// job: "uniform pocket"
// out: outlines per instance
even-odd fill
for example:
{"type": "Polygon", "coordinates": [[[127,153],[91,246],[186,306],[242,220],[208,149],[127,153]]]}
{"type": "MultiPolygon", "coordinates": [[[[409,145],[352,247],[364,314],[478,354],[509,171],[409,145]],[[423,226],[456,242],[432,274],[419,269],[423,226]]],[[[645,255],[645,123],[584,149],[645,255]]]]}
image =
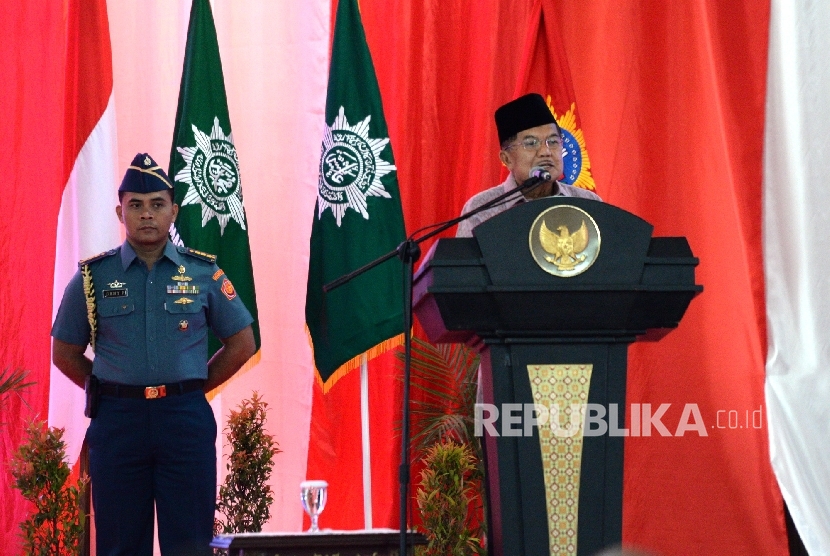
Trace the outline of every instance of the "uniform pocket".
{"type": "Polygon", "coordinates": [[[107,303],[100,303],[98,306],[98,312],[101,317],[115,317],[129,314],[134,312],[134,304],[118,301],[107,303]]]}
{"type": "Polygon", "coordinates": [[[190,335],[195,331],[205,326],[205,322],[204,307],[200,299],[185,298],[193,300],[191,303],[179,304],[171,300],[166,302],[165,306],[167,314],[167,329],[172,333],[190,335]]]}
{"type": "Polygon", "coordinates": [[[127,301],[114,299],[99,302],[97,306],[98,320],[98,337],[103,337],[116,344],[123,345],[129,345],[135,341],[137,331],[137,327],[134,303],[127,301]]]}

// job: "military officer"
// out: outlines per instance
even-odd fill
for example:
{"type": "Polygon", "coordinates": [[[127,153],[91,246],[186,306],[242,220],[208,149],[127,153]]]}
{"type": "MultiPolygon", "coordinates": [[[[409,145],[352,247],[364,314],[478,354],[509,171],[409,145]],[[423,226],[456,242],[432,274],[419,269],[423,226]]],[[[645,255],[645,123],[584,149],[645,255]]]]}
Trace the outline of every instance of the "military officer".
{"type": "Polygon", "coordinates": [[[157,513],[159,543],[163,555],[213,554],[208,545],[212,537],[216,486],[216,423],[204,394],[230,378],[255,352],[252,318],[213,256],[173,244],[167,234],[178,212],[169,178],[148,154],[138,154],[131,163],[120,186],[116,215],[125,227],[126,240],[121,246],[86,260],[66,288],[53,328],[53,363],[78,386],[87,385],[87,410],[92,418],[87,432],[98,554],[152,555],[154,506],[157,513]],[[211,329],[224,345],[208,362],[207,329],[211,329]],[[88,343],[94,349],[94,361],[84,356],[88,343]]]}

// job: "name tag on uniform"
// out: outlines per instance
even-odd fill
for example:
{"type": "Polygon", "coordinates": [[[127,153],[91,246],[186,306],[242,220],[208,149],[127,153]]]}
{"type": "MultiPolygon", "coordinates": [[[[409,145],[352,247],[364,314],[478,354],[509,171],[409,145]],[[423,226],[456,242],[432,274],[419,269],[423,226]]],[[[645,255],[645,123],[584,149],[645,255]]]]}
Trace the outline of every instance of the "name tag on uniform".
{"type": "Polygon", "coordinates": [[[102,294],[104,298],[111,298],[128,297],[128,290],[125,288],[121,289],[107,289],[103,290],[102,294]]]}

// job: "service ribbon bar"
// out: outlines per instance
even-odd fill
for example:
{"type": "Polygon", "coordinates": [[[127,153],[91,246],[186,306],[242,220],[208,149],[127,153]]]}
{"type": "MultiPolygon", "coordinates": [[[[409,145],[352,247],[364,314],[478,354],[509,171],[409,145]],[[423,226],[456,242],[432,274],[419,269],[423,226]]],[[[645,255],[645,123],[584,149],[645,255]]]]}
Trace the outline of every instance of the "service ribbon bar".
{"type": "Polygon", "coordinates": [[[199,286],[195,285],[191,286],[186,284],[181,284],[177,285],[167,285],[167,294],[178,294],[195,295],[199,293],[199,286]]]}

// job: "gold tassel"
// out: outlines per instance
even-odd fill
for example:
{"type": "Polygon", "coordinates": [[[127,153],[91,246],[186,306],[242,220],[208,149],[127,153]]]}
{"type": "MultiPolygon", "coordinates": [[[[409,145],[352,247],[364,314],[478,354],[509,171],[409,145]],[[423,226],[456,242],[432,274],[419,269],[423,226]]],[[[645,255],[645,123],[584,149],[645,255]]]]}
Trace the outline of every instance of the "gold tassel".
{"type": "Polygon", "coordinates": [[[86,301],[88,321],[91,329],[90,336],[90,344],[94,352],[96,343],[97,331],[97,318],[95,294],[91,271],[88,265],[83,265],[81,271],[83,279],[83,284],[86,301]]]}
{"type": "MultiPolygon", "coordinates": [[[[317,383],[322,389],[325,395],[337,382],[351,371],[360,367],[361,353],[341,365],[324,383],[314,361],[313,363],[317,383]]],[[[392,349],[404,344],[404,334],[400,334],[391,338],[384,340],[365,352],[367,356],[368,361],[383,354],[392,349]]],[[[313,357],[313,342],[307,326],[306,331],[310,346],[312,346],[312,359],[313,357]]]]}

